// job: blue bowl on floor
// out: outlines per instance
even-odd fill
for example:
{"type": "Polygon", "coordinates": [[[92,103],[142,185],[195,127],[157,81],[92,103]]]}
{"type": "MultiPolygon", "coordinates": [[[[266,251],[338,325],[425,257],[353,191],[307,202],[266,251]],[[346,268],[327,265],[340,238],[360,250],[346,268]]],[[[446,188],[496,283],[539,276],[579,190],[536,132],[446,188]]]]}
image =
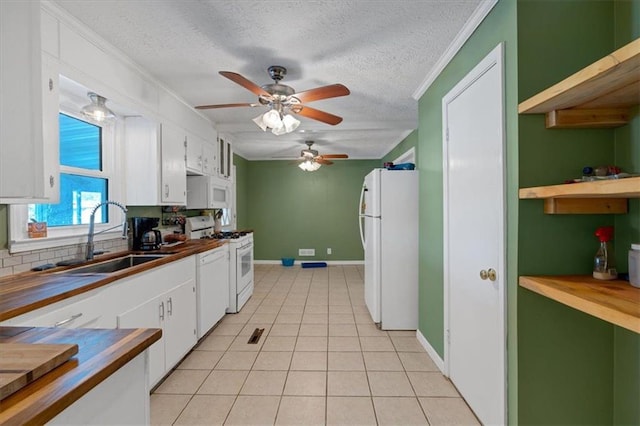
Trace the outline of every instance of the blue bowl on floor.
{"type": "Polygon", "coordinates": [[[294,258],[282,258],[281,261],[282,261],[282,265],[286,267],[289,267],[294,265],[294,258]]]}

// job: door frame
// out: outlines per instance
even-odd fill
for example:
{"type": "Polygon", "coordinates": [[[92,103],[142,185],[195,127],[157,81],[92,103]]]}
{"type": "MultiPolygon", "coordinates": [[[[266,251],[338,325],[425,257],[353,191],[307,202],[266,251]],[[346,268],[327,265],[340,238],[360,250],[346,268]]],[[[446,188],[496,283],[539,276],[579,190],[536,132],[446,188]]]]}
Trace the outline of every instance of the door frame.
{"type": "Polygon", "coordinates": [[[447,106],[489,70],[495,66],[498,68],[501,91],[500,102],[502,114],[502,151],[501,155],[502,191],[499,198],[499,209],[501,213],[498,240],[498,258],[497,273],[503,278],[502,285],[498,287],[499,296],[499,321],[502,326],[500,330],[503,347],[500,352],[502,368],[502,395],[495,395],[501,398],[505,423],[507,419],[507,355],[506,288],[508,280],[506,266],[506,173],[505,154],[506,148],[505,109],[504,42],[501,42],[454,86],[442,99],[442,134],[443,164],[443,261],[444,313],[444,375],[449,377],[450,359],[450,341],[449,337],[450,323],[450,275],[449,252],[450,248],[449,233],[449,176],[448,113],[447,106]]]}

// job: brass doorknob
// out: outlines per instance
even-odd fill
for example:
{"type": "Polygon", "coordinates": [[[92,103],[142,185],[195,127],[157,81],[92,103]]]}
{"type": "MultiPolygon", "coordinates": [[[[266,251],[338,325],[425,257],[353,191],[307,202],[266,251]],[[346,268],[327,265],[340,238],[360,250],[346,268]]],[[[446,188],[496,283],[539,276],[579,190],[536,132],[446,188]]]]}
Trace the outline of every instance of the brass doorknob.
{"type": "Polygon", "coordinates": [[[491,268],[487,271],[488,273],[488,277],[490,281],[495,281],[497,277],[497,274],[495,270],[491,268]]]}
{"type": "Polygon", "coordinates": [[[480,277],[482,280],[486,280],[489,276],[488,272],[484,269],[480,271],[480,277]]]}

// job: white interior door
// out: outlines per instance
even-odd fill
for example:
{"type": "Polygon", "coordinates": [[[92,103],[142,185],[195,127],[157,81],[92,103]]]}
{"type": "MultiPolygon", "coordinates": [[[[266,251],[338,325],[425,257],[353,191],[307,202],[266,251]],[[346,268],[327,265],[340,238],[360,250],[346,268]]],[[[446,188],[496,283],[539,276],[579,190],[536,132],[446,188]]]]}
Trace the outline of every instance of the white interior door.
{"type": "Polygon", "coordinates": [[[506,278],[504,244],[505,227],[504,210],[504,122],[502,45],[499,45],[443,98],[444,212],[445,344],[445,369],[452,381],[483,424],[506,424],[505,388],[505,351],[505,288],[506,278]],[[482,270],[492,277],[481,276],[482,270]]]}

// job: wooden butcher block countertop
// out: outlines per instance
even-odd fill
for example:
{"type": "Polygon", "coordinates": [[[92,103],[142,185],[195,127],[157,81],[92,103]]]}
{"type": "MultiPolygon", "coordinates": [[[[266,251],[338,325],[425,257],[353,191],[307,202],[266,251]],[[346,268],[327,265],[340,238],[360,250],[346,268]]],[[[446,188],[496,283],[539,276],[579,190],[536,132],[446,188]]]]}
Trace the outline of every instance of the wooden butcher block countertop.
{"type": "Polygon", "coordinates": [[[112,273],[78,274],[69,274],[59,273],[74,267],[59,267],[40,272],[27,272],[0,278],[0,322],[79,294],[87,292],[115,281],[174,261],[186,257],[224,245],[228,240],[187,240],[182,244],[154,251],[137,252],[125,251],[99,256],[92,261],[83,264],[97,263],[129,254],[146,254],[171,253],[171,255],[112,273]]]}
{"type": "Polygon", "coordinates": [[[79,329],[0,327],[0,343],[55,344],[78,344],[78,353],[69,360],[6,398],[0,402],[0,425],[43,424],[53,418],[155,342],[160,339],[162,333],[160,329],[79,329]]]}

